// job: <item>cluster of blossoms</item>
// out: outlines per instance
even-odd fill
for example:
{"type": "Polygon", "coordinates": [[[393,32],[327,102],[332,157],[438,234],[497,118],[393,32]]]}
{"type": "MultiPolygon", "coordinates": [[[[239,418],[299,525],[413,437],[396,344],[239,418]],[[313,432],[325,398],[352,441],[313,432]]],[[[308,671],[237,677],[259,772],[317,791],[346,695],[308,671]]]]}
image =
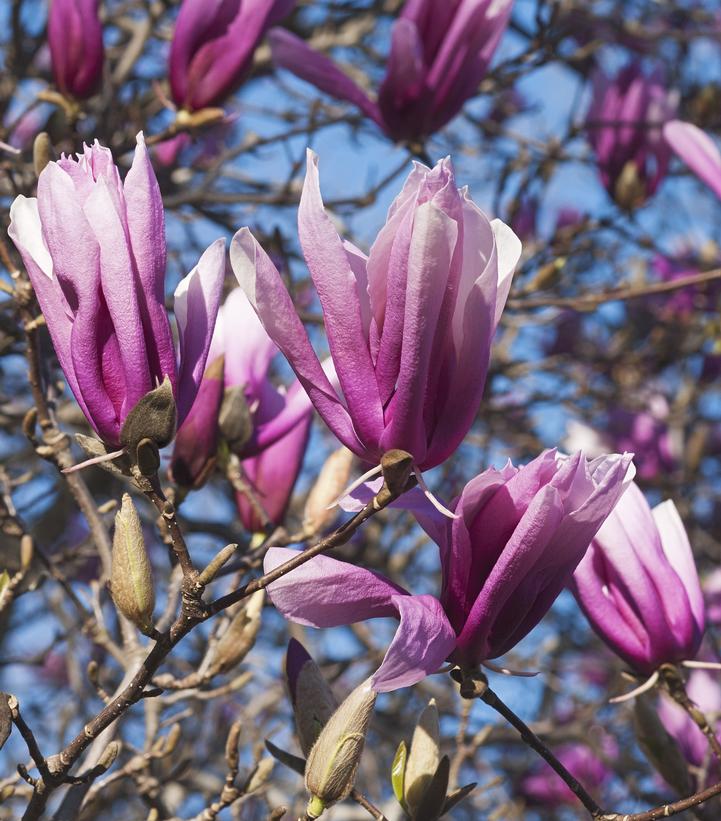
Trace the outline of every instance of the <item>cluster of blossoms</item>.
{"type": "MultiPolygon", "coordinates": [[[[336,438],[372,472],[390,451],[407,452],[420,487],[405,491],[394,504],[410,512],[438,548],[442,580],[438,596],[415,594],[374,571],[320,554],[268,585],[272,602],[287,618],[312,627],[331,627],[379,617],[393,617],[400,623],[381,665],[337,713],[328,708],[325,729],[305,744],[310,768],[350,721],[362,737],[376,694],[416,683],[448,662],[469,677],[509,652],[541,621],[565,587],[570,589],[592,627],[638,677],[657,681],[661,667],[695,659],[705,631],[704,604],[688,538],[671,500],[651,510],[634,480],[633,453],[596,456],[547,450],[525,465],[481,470],[445,508],[429,499],[421,474],[451,458],[474,424],[483,396],[493,341],[521,252],[520,239],[503,221],[489,220],[457,182],[449,157],[430,168],[415,164],[367,255],[339,235],[322,200],[317,156],[310,150],[298,214],[299,242],[321,305],[330,358],[320,362],[278,268],[247,227],[237,231],[230,244],[230,265],[237,281],[221,306],[226,267],[225,239],[214,241],[175,290],[176,346],[164,302],[166,258],[163,203],[142,133],[124,182],[108,150],[95,143],[77,157],[50,162],[39,175],[36,198],[17,197],[12,207],[10,233],[28,271],[67,382],[108,456],[147,469],[142,447],[174,445],[169,475],[186,492],[203,484],[216,464],[237,475],[238,514],[250,532],[281,522],[306,450],[314,408],[336,438]],[[278,387],[271,366],[281,353],[297,376],[290,385],[278,387]]],[[[270,33],[275,61],[334,96],[352,102],[393,140],[421,140],[447,123],[479,86],[507,24],[511,0],[409,0],[393,28],[388,70],[375,102],[331,62],[285,30],[270,33]]],[[[612,80],[599,76],[587,124],[604,185],[621,206],[636,207],[657,190],[674,150],[721,197],[721,155],[708,137],[693,126],[672,120],[676,105],[658,77],[633,64],[612,80]]],[[[221,104],[247,73],[259,38],[294,8],[293,0],[219,2],[209,16],[200,2],[184,0],[170,51],[170,85],[175,106],[189,114],[221,104]]],[[[48,27],[57,85],[63,94],[84,98],[96,90],[104,54],[96,3],[54,1],[48,27]],[[58,45],[60,19],[70,20],[69,47],[58,45]]],[[[385,480],[358,487],[342,504],[358,511],[376,496],[385,480]]],[[[292,548],[270,547],[263,566],[269,574],[298,556],[292,548]]],[[[606,772],[596,760],[569,748],[568,758],[582,760],[601,784],[606,772]]],[[[339,799],[347,786],[322,796],[309,775],[309,787],[321,806],[339,799]]],[[[295,650],[295,682],[309,661],[295,650]]]]}

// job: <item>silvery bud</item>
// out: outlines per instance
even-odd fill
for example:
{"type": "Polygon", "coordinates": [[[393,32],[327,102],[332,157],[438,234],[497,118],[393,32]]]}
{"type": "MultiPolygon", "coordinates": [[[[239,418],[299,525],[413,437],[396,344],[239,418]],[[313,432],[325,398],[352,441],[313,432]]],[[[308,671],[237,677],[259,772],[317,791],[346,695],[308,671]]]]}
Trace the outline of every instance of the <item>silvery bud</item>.
{"type": "Polygon", "coordinates": [[[352,790],[364,745],[366,734],[375,703],[377,694],[372,690],[369,678],[352,692],[333,714],[323,728],[307,759],[305,774],[306,787],[311,796],[306,812],[310,818],[317,818],[329,806],[346,798],[352,790]]]}
{"type": "Polygon", "coordinates": [[[208,673],[212,676],[229,671],[243,660],[254,644],[260,626],[261,616],[265,595],[265,590],[257,590],[235,614],[212,651],[212,659],[208,668],[208,673]]]}
{"type": "Polygon", "coordinates": [[[110,580],[112,597],[119,611],[145,634],[149,633],[153,626],[153,612],[155,604],[155,596],[151,568],[145,546],[140,519],[131,498],[128,494],[124,494],[121,507],[115,517],[115,530],[113,542],[111,576],[110,580]]]}
{"type": "Polygon", "coordinates": [[[303,521],[303,532],[307,534],[314,534],[319,532],[336,513],[334,509],[329,509],[348,485],[354,456],[352,452],[346,447],[342,447],[331,453],[326,460],[308,496],[305,507],[303,521]]]}
{"type": "Polygon", "coordinates": [[[323,728],[335,711],[337,703],[319,668],[300,642],[292,638],[289,643],[286,659],[286,677],[296,722],[296,726],[302,753],[307,756],[318,738],[323,728]]]}

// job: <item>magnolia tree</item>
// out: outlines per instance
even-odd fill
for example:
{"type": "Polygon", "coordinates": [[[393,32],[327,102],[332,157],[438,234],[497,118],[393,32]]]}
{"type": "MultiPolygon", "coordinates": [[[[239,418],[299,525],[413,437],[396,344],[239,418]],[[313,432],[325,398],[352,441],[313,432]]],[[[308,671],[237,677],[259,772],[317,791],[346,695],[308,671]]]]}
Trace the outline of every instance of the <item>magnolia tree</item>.
{"type": "Polygon", "coordinates": [[[721,652],[716,626],[721,620],[721,349],[719,345],[721,174],[721,18],[714,0],[323,0],[49,0],[16,0],[0,5],[0,206],[0,453],[0,819],[410,819],[717,819],[721,810],[721,652]]]}

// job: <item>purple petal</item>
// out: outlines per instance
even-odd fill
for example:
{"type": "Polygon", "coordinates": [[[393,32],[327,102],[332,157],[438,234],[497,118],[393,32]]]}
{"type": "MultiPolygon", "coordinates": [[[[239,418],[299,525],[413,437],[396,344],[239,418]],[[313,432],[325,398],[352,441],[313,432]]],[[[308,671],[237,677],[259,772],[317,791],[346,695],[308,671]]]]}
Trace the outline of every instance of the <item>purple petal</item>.
{"type": "Polygon", "coordinates": [[[390,417],[390,424],[384,432],[381,442],[382,448],[400,447],[411,453],[419,466],[424,467],[427,448],[426,431],[423,417],[418,411],[426,399],[429,370],[439,315],[447,285],[458,234],[458,227],[456,221],[429,201],[415,210],[413,232],[409,252],[406,302],[403,329],[403,344],[396,390],[386,414],[390,417]]]}
{"type": "MultiPolygon", "coordinates": [[[[396,595],[407,596],[407,592],[379,574],[320,554],[268,586],[268,592],[274,605],[286,618],[307,626],[320,627],[331,627],[350,624],[376,617],[395,616],[397,612],[396,595]]],[[[298,555],[300,551],[284,548],[272,548],[267,552],[264,562],[264,572],[268,573],[298,555]]]]}
{"type": "Polygon", "coordinates": [[[98,0],[51,0],[48,16],[48,38],[55,81],[62,92],[81,99],[91,96],[95,91],[101,79],[104,55],[102,27],[98,15],[98,0]]]}
{"type": "MultiPolygon", "coordinates": [[[[309,436],[312,417],[312,407],[308,401],[305,412],[287,434],[252,458],[243,460],[242,464],[245,475],[264,511],[272,523],[278,524],[282,522],[296,481],[301,469],[309,436]]],[[[250,532],[261,531],[264,527],[255,509],[245,495],[236,493],[236,500],[244,527],[250,532]]]]}
{"type": "Polygon", "coordinates": [[[320,415],[339,440],[356,453],[361,455],[365,452],[356,435],[350,418],[319,362],[288,293],[276,268],[247,228],[243,228],[234,235],[230,250],[231,265],[241,287],[245,292],[269,335],[287,359],[320,415]]]}
{"type": "Polygon", "coordinates": [[[123,205],[119,201],[118,193],[113,185],[108,184],[105,176],[100,176],[83,206],[83,212],[94,233],[100,249],[100,280],[103,294],[113,326],[113,335],[117,341],[117,351],[122,369],[122,381],[124,385],[124,399],[120,412],[122,420],[141,398],[155,387],[149,367],[148,348],[154,342],[145,337],[139,305],[139,295],[140,285],[135,280],[132,255],[129,245],[123,205]]]}
{"type": "Polygon", "coordinates": [[[165,307],[165,294],[164,290],[166,261],[164,210],[160,191],[141,131],[137,137],[137,143],[133,163],[124,182],[127,227],[134,261],[140,284],[138,292],[140,310],[148,342],[148,354],[151,358],[150,371],[161,381],[167,375],[174,385],[176,378],[175,349],[165,307]]]}
{"type": "Polygon", "coordinates": [[[392,600],[400,617],[398,629],[380,667],[372,677],[371,685],[376,692],[385,692],[413,685],[427,676],[436,673],[453,651],[456,641],[455,633],[447,619],[439,601],[430,595],[415,596],[397,595],[392,600]]]}
{"type": "Polygon", "coordinates": [[[688,597],[693,614],[700,631],[704,630],[706,621],[704,600],[693,555],[686,531],[675,504],[670,499],[653,508],[652,513],[655,525],[659,533],[664,554],[681,581],[688,597]]]}
{"type": "Polygon", "coordinates": [[[225,240],[221,238],[212,243],[203,253],[197,265],[179,284],[174,294],[174,309],[178,327],[180,364],[176,399],[178,407],[178,423],[182,424],[194,402],[204,372],[220,302],[225,271],[225,240]]]}
{"type": "Polygon", "coordinates": [[[357,281],[341,241],[324,208],[319,185],[317,154],[307,150],[307,170],[298,212],[299,235],[303,253],[321,302],[329,345],[336,371],[356,430],[361,441],[377,442],[383,430],[383,412],[367,338],[364,334],[362,313],[357,281]]]}
{"type": "Polygon", "coordinates": [[[363,114],[383,128],[383,123],[377,106],[360,88],[355,82],[338,68],[333,61],[309,47],[303,40],[283,29],[272,29],[268,35],[274,62],[324,92],[331,96],[351,103],[360,109],[363,114]]]}

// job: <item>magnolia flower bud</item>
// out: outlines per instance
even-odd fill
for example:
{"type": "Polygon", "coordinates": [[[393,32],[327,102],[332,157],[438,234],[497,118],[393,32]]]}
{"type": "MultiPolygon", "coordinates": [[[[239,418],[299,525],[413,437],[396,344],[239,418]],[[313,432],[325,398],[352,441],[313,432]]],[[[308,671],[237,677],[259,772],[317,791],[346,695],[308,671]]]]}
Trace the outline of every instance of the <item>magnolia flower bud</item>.
{"type": "Polygon", "coordinates": [[[377,694],[372,690],[369,678],[353,691],[334,713],[325,725],[311,751],[306,764],[305,777],[306,786],[311,796],[306,812],[310,818],[317,818],[329,806],[347,797],[352,790],[365,741],[365,737],[377,694]]]}
{"type": "Polygon", "coordinates": [[[261,616],[265,594],[265,590],[257,590],[248,600],[245,604],[234,616],[212,651],[212,658],[208,670],[209,675],[213,676],[230,670],[243,660],[254,644],[260,626],[261,616]]]}
{"type": "Polygon", "coordinates": [[[439,740],[440,736],[438,711],[434,699],[431,699],[419,718],[413,734],[411,745],[407,758],[403,782],[403,796],[404,802],[411,816],[415,817],[427,789],[435,774],[440,762],[439,740]]]}
{"type": "Polygon", "coordinates": [[[144,633],[149,633],[153,626],[152,616],[155,604],[155,598],[151,568],[146,551],[140,519],[130,496],[124,493],[120,511],[116,514],[112,556],[111,577],[110,581],[113,600],[121,613],[144,633]]]}
{"type": "Polygon", "coordinates": [[[286,659],[286,677],[295,717],[298,736],[302,751],[307,756],[318,738],[323,728],[335,711],[337,703],[319,668],[302,645],[296,639],[290,639],[286,659]]]}
{"type": "Polygon", "coordinates": [[[317,534],[337,512],[329,508],[348,485],[354,456],[352,452],[346,447],[342,447],[331,453],[326,460],[315,483],[308,496],[305,507],[303,522],[303,532],[307,534],[317,534]]]}

